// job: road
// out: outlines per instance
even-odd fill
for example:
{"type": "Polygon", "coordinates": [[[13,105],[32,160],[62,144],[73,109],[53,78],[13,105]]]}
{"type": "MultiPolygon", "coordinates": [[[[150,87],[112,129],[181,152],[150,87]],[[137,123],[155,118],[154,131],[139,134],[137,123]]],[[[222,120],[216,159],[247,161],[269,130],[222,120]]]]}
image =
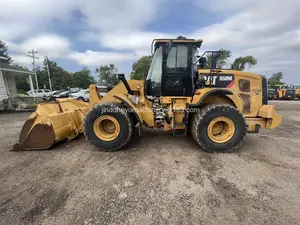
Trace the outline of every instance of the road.
{"type": "Polygon", "coordinates": [[[145,130],[142,137],[136,137],[127,150],[111,153],[98,151],[87,142],[83,136],[68,143],[57,144],[53,149],[43,151],[9,152],[13,144],[17,141],[19,132],[29,113],[0,114],[0,224],[6,224],[164,224],[300,224],[300,102],[271,102],[284,117],[282,125],[274,131],[263,130],[258,134],[249,134],[243,146],[232,154],[212,154],[202,151],[190,137],[173,137],[169,134],[159,131],[145,130]]]}

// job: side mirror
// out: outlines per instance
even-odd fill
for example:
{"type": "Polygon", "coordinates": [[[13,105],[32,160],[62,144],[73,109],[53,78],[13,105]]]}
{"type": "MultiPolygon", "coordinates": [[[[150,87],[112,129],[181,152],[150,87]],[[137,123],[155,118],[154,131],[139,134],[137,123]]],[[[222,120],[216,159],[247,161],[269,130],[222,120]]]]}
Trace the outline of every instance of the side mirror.
{"type": "Polygon", "coordinates": [[[201,57],[199,60],[199,67],[201,68],[205,68],[207,65],[207,61],[206,57],[201,57]]]}
{"type": "Polygon", "coordinates": [[[125,74],[118,74],[118,78],[121,82],[122,81],[125,79],[125,74]]]}

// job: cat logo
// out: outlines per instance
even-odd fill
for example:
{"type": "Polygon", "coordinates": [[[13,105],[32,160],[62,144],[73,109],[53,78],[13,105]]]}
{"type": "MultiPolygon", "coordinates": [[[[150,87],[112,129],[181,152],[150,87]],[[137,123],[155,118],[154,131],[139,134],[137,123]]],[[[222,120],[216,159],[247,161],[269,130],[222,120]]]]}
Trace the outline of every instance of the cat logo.
{"type": "Polygon", "coordinates": [[[218,77],[219,76],[204,76],[205,78],[205,85],[216,85],[216,81],[218,77]]]}
{"type": "Polygon", "coordinates": [[[230,87],[234,84],[234,76],[230,74],[210,75],[206,74],[205,76],[204,74],[205,81],[205,85],[210,86],[221,87],[225,88],[228,87],[229,89],[228,85],[232,85],[230,87]]]}

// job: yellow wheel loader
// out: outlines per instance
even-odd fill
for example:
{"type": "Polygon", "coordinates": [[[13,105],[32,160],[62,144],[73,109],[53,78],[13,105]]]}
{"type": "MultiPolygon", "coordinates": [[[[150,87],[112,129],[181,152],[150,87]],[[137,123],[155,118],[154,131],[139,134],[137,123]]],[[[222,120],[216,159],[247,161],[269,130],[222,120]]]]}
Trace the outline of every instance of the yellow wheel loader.
{"type": "MultiPolygon", "coordinates": [[[[252,73],[230,70],[216,69],[216,61],[220,53],[215,51],[205,52],[211,55],[210,69],[206,69],[207,61],[205,56],[198,57],[198,50],[202,44],[202,40],[186,39],[155,39],[152,44],[153,58],[146,80],[126,80],[124,74],[119,74],[120,83],[113,88],[102,98],[95,85],[90,85],[90,105],[79,105],[75,102],[67,107],[61,107],[62,102],[47,103],[42,106],[38,106],[38,110],[29,118],[22,130],[17,148],[22,149],[39,149],[48,148],[53,144],[64,139],[71,139],[83,131],[89,141],[103,151],[116,151],[127,145],[132,138],[134,130],[141,132],[141,127],[160,128],[171,133],[175,136],[182,136],[191,135],[201,148],[209,152],[229,152],[238,148],[243,142],[247,133],[257,133],[260,128],[275,129],[281,122],[282,117],[275,113],[274,105],[268,105],[268,96],[267,81],[265,77],[252,73]],[[37,145],[35,138],[40,138],[37,145]],[[44,129],[47,127],[48,132],[44,133],[44,129]]],[[[68,100],[61,100],[67,104],[68,100]]]]}
{"type": "Polygon", "coordinates": [[[297,100],[300,100],[300,85],[292,85],[294,90],[295,90],[295,97],[299,99],[297,100]]]}
{"type": "Polygon", "coordinates": [[[247,72],[217,69],[215,67],[217,57],[220,52],[207,52],[212,55],[211,69],[204,69],[207,62],[204,56],[198,58],[197,49],[202,45],[202,40],[186,39],[155,39],[152,44],[154,51],[152,63],[145,81],[132,80],[126,81],[124,74],[120,74],[119,78],[122,82],[116,86],[102,98],[99,98],[96,87],[92,85],[90,89],[90,101],[93,106],[86,116],[84,124],[84,132],[87,139],[101,150],[106,151],[114,151],[122,148],[127,145],[132,138],[135,126],[140,130],[143,126],[153,128],[162,128],[175,136],[180,135],[186,136],[189,132],[200,147],[209,152],[229,152],[238,148],[243,142],[247,133],[257,133],[260,128],[275,129],[281,122],[282,117],[275,113],[274,105],[268,105],[268,96],[267,81],[265,77],[247,72]]]}
{"type": "Polygon", "coordinates": [[[284,100],[293,100],[297,97],[296,94],[296,89],[292,88],[294,87],[290,87],[287,85],[274,85],[277,86],[277,99],[284,100]]]}

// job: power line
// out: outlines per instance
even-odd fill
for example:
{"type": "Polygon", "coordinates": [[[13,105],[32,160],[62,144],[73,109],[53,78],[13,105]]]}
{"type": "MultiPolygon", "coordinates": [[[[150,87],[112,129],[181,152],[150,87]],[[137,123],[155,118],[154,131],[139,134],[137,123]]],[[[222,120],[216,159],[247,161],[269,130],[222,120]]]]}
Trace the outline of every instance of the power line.
{"type": "Polygon", "coordinates": [[[37,89],[38,91],[39,87],[37,78],[36,69],[35,59],[39,59],[35,54],[39,53],[38,52],[38,51],[31,50],[33,51],[28,51],[29,54],[32,54],[30,55],[26,55],[31,58],[32,58],[33,70],[34,71],[36,84],[37,89]]]}

